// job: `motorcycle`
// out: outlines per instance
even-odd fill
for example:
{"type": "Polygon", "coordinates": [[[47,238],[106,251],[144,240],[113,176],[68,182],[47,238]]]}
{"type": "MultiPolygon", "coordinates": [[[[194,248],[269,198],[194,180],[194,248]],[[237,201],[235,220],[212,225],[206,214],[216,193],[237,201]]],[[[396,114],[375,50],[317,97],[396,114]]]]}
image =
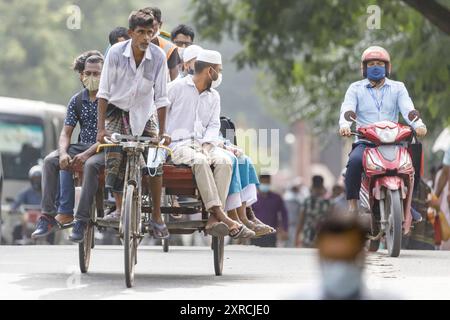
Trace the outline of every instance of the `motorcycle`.
{"type": "MultiPolygon", "coordinates": [[[[353,111],[349,111],[345,113],[345,120],[358,124],[359,128],[351,133],[370,142],[376,147],[366,147],[363,156],[363,166],[364,170],[361,187],[361,205],[371,212],[371,236],[369,236],[369,251],[376,252],[379,248],[381,238],[385,236],[388,253],[390,257],[398,257],[400,253],[402,237],[410,232],[412,224],[411,204],[414,185],[415,170],[409,149],[414,139],[418,143],[414,130],[411,126],[407,126],[389,121],[382,121],[363,127],[356,119],[356,115],[353,111]]],[[[415,110],[409,113],[408,118],[413,123],[420,119],[419,113],[415,110]]]]}
{"type": "Polygon", "coordinates": [[[14,226],[13,233],[13,245],[25,245],[48,244],[52,244],[54,240],[54,235],[51,235],[43,239],[33,240],[31,237],[32,232],[35,230],[36,223],[41,215],[41,209],[40,205],[21,205],[17,213],[20,214],[20,221],[14,226]]]}

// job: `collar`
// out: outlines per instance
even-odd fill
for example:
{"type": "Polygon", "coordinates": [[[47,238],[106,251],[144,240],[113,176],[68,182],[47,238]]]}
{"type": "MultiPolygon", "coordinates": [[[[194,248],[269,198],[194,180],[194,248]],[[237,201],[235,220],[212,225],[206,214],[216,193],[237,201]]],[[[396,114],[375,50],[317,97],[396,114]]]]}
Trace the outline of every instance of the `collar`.
{"type": "MultiPolygon", "coordinates": [[[[90,103],[91,101],[90,102],[89,92],[87,88],[84,88],[82,92],[82,102],[85,102],[90,103]]],[[[98,98],[97,98],[92,102],[97,102],[98,100],[98,98]]]]}
{"type": "MultiPolygon", "coordinates": [[[[385,81],[382,87],[380,88],[383,88],[385,86],[390,86],[392,84],[392,80],[388,79],[386,76],[385,81]]],[[[364,81],[364,86],[368,88],[371,88],[371,84],[369,80],[369,79],[365,78],[367,79],[362,80],[364,81]]]]}
{"type": "MultiPolygon", "coordinates": [[[[123,54],[125,57],[130,58],[132,53],[132,50],[131,45],[132,39],[128,39],[123,54]]],[[[150,60],[152,59],[152,55],[150,49],[151,44],[150,44],[147,49],[145,55],[144,59],[150,60]]]]}
{"type": "MultiPolygon", "coordinates": [[[[187,85],[188,85],[195,88],[197,91],[198,93],[198,91],[193,80],[193,76],[191,75],[189,75],[185,77],[187,85]]],[[[199,95],[208,94],[212,93],[211,89],[208,89],[206,90],[199,95]]]]}
{"type": "Polygon", "coordinates": [[[90,100],[89,96],[89,92],[87,88],[85,88],[82,90],[82,94],[81,97],[83,102],[89,102],[90,100]]]}

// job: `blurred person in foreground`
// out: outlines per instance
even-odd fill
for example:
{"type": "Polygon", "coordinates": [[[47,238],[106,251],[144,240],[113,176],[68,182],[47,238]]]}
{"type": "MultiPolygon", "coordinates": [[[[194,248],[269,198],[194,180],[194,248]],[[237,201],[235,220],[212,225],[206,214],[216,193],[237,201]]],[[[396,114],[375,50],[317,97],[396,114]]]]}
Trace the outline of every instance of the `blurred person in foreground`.
{"type": "Polygon", "coordinates": [[[327,217],[320,226],[316,242],[318,250],[318,259],[320,270],[320,284],[292,294],[287,299],[322,300],[363,300],[386,299],[393,299],[394,297],[386,291],[380,292],[370,290],[366,287],[364,277],[364,268],[366,260],[365,245],[368,231],[361,219],[353,214],[348,214],[343,215],[337,214],[327,217]]]}

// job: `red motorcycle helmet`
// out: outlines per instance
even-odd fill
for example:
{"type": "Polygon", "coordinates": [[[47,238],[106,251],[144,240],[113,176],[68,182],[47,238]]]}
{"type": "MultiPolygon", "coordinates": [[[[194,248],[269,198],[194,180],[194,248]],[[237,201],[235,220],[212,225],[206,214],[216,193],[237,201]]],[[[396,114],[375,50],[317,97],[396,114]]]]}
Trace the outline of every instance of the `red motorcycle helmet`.
{"type": "Polygon", "coordinates": [[[379,46],[371,46],[364,51],[361,58],[361,71],[364,78],[368,77],[367,76],[367,64],[369,61],[378,60],[385,62],[386,66],[386,77],[389,77],[390,73],[391,73],[392,67],[390,59],[390,56],[387,50],[379,46]]]}

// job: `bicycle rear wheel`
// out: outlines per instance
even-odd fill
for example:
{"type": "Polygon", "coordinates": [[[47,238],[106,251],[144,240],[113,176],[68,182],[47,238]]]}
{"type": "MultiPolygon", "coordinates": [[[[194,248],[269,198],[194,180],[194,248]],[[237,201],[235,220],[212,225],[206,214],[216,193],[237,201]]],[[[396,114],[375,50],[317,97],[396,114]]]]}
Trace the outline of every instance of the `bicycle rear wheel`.
{"type": "Polygon", "coordinates": [[[95,219],[96,211],[95,201],[91,208],[90,216],[91,220],[87,224],[86,228],[83,242],[79,243],[79,261],[80,271],[83,273],[87,273],[89,267],[90,261],[91,250],[93,249],[95,244],[94,239],[94,229],[95,227],[93,222],[91,221],[95,219]]]}

